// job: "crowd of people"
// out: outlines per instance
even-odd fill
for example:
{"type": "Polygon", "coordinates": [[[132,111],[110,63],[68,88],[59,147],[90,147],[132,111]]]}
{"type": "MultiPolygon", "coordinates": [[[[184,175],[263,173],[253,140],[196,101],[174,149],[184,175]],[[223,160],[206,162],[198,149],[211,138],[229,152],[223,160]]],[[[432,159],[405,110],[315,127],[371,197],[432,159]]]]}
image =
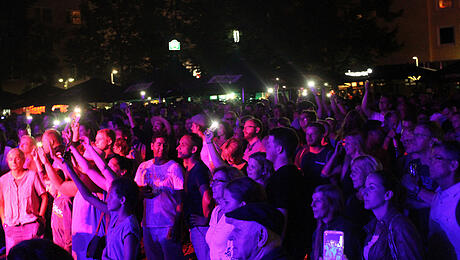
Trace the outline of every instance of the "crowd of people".
{"type": "Polygon", "coordinates": [[[414,93],[410,96],[380,94],[366,81],[362,96],[344,97],[338,95],[326,96],[323,90],[315,91],[309,99],[289,100],[276,90],[272,98],[243,104],[236,102],[215,102],[162,104],[122,103],[108,110],[83,109],[80,115],[73,114],[69,123],[51,126],[55,113],[27,118],[23,115],[13,115],[0,122],[0,210],[6,254],[15,254],[27,245],[30,253],[46,246],[40,239],[52,240],[62,254],[75,259],[212,259],[460,259],[460,112],[455,96],[434,98],[430,93],[414,93]],[[92,250],[96,236],[105,237],[105,244],[100,254],[92,250]]]}

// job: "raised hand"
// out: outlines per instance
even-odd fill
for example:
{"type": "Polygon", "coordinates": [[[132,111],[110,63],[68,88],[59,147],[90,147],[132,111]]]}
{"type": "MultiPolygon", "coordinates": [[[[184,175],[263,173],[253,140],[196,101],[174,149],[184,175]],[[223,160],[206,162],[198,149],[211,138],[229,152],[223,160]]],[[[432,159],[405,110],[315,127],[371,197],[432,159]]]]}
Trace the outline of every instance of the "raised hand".
{"type": "Polygon", "coordinates": [[[88,137],[84,136],[83,136],[80,138],[82,142],[80,143],[86,148],[91,145],[91,143],[88,137]]]}
{"type": "Polygon", "coordinates": [[[79,140],[79,128],[80,126],[78,122],[74,120],[73,120],[71,124],[72,138],[72,142],[78,142],[79,140]]]}
{"type": "Polygon", "coordinates": [[[68,143],[71,141],[72,141],[72,132],[70,128],[68,127],[66,127],[62,132],[62,136],[65,142],[68,143]]]}
{"type": "Polygon", "coordinates": [[[366,91],[369,91],[370,84],[368,79],[367,81],[366,79],[364,86],[366,91]]]}
{"type": "Polygon", "coordinates": [[[46,154],[43,148],[44,147],[40,147],[36,148],[36,151],[38,155],[38,157],[40,160],[42,164],[44,164],[48,162],[48,157],[47,159],[46,154]]]}
{"type": "Polygon", "coordinates": [[[208,143],[212,143],[212,142],[214,135],[213,131],[212,131],[208,129],[204,132],[204,134],[205,142],[208,143]]]}
{"type": "Polygon", "coordinates": [[[39,148],[35,147],[32,151],[32,156],[34,160],[35,161],[39,162],[40,160],[39,155],[37,149],[39,148]]]}

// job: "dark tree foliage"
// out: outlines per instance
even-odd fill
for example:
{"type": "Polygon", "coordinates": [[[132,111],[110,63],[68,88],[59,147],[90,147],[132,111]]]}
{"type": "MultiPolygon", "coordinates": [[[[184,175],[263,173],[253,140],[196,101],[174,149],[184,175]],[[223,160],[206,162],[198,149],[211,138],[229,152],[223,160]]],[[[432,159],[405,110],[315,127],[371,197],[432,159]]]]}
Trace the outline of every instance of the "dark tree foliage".
{"type": "Polygon", "coordinates": [[[167,70],[178,71],[186,62],[199,66],[205,75],[221,73],[239,66],[244,66],[263,78],[269,78],[275,75],[290,77],[295,74],[300,75],[311,73],[319,75],[331,75],[351,69],[365,68],[370,65],[378,58],[398,49],[399,45],[395,39],[396,28],[390,23],[402,13],[391,11],[391,0],[363,0],[359,1],[339,0],[308,1],[302,0],[238,0],[226,1],[192,0],[135,1],[121,0],[88,0],[82,7],[83,24],[67,44],[67,56],[69,61],[77,66],[79,72],[89,76],[108,75],[112,68],[118,68],[124,83],[152,77],[167,70]],[[169,52],[167,43],[174,38],[182,42],[181,52],[169,52]],[[235,29],[239,30],[241,39],[239,43],[233,43],[232,32],[235,29]]]}
{"type": "Polygon", "coordinates": [[[3,1],[0,7],[0,83],[12,79],[21,79],[26,80],[33,84],[38,84],[51,79],[56,76],[59,61],[54,51],[54,43],[58,41],[57,33],[43,18],[40,13],[35,13],[30,8],[35,1],[29,1],[20,0],[16,1],[3,1]]]}

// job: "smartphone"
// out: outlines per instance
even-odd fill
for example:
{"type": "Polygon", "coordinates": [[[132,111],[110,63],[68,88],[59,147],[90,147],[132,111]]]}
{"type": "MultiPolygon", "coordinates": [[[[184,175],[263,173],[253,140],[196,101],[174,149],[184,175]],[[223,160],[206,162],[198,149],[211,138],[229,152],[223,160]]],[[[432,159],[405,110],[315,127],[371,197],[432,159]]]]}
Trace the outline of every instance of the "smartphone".
{"type": "Polygon", "coordinates": [[[341,231],[329,230],[325,230],[323,236],[323,260],[343,260],[344,258],[344,233],[341,231]]]}
{"type": "Polygon", "coordinates": [[[207,128],[211,131],[213,131],[217,130],[218,126],[219,126],[219,122],[217,121],[213,121],[209,128],[207,128]]]}
{"type": "Polygon", "coordinates": [[[72,120],[73,120],[77,123],[78,123],[81,117],[81,115],[82,111],[80,107],[75,107],[75,108],[72,114],[71,115],[72,120]]]}

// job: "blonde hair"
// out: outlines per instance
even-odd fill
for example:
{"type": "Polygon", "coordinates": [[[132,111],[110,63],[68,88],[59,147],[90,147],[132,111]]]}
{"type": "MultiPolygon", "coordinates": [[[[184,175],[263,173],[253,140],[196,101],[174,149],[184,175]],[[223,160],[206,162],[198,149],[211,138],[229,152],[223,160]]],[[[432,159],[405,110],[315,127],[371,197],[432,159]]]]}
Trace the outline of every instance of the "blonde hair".
{"type": "Polygon", "coordinates": [[[357,163],[359,163],[358,168],[364,173],[369,174],[378,171],[382,171],[383,167],[379,160],[370,155],[361,155],[352,160],[351,165],[352,166],[356,164],[357,163]]]}

